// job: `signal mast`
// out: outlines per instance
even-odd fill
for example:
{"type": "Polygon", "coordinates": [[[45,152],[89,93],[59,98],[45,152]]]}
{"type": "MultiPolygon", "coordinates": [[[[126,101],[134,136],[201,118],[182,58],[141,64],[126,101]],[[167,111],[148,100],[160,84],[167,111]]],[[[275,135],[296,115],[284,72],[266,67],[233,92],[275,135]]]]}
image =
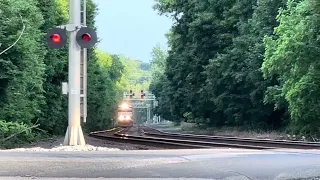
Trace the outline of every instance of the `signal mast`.
{"type": "MultiPolygon", "coordinates": [[[[84,84],[86,84],[86,73],[81,77],[81,56],[86,63],[86,48],[92,48],[97,42],[97,34],[92,28],[86,27],[86,0],[84,0],[83,12],[83,24],[81,24],[81,0],[69,0],[69,24],[56,27],[52,28],[47,31],[47,43],[50,48],[57,49],[61,49],[66,45],[67,41],[67,31],[69,32],[70,36],[68,63],[69,68],[68,73],[68,77],[67,92],[63,92],[68,95],[68,128],[65,136],[64,145],[85,145],[85,143],[80,121],[81,117],[81,98],[86,99],[86,94],[85,92],[81,94],[81,91],[86,91],[81,89],[81,78],[83,78],[84,84]]],[[[82,64],[84,71],[87,69],[85,62],[82,64]]],[[[86,89],[86,85],[84,85],[83,89],[86,89]]],[[[83,109],[86,113],[86,108],[84,108],[83,109]]],[[[85,107],[87,103],[83,103],[85,107]]]]}

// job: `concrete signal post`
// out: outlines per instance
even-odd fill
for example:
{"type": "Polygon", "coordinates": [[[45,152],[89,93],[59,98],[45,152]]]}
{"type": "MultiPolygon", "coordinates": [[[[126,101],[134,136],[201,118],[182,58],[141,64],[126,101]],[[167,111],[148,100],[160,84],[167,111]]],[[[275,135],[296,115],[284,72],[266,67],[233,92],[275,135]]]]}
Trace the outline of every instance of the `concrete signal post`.
{"type": "MultiPolygon", "coordinates": [[[[86,92],[81,94],[81,83],[82,79],[86,79],[86,77],[81,77],[81,69],[86,69],[86,67],[81,67],[81,57],[87,57],[85,56],[81,56],[82,49],[91,48],[96,44],[97,40],[97,36],[95,31],[91,28],[85,27],[81,24],[81,0],[69,0],[69,24],[50,29],[47,34],[48,45],[50,48],[59,49],[65,45],[67,41],[67,37],[65,33],[67,30],[70,34],[69,52],[68,61],[68,83],[63,83],[63,90],[64,94],[68,93],[68,126],[63,144],[72,146],[77,145],[85,145],[85,142],[81,126],[80,119],[81,114],[80,97],[86,96],[86,92]]],[[[84,20],[86,12],[83,12],[84,20]]],[[[84,1],[84,6],[86,5],[85,0],[84,1]]],[[[88,64],[82,64],[82,66],[86,65],[88,64]]],[[[86,109],[82,111],[86,112],[86,109]]],[[[85,74],[82,76],[86,76],[86,73],[85,74]]],[[[84,61],[86,62],[86,58],[84,61]]]]}

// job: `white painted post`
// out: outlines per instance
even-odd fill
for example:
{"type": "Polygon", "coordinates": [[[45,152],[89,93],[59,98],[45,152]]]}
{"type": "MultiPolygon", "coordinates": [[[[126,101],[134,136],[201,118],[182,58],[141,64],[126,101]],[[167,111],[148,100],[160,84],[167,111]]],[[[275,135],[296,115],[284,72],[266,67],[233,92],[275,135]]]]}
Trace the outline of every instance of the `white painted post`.
{"type": "MultiPolygon", "coordinates": [[[[68,104],[68,127],[64,141],[64,145],[85,145],[85,142],[80,122],[80,57],[81,47],[77,44],[76,40],[76,36],[77,30],[70,32],[69,56],[69,72],[68,83],[69,87],[68,104]]],[[[81,10],[81,0],[69,0],[69,24],[73,25],[80,28],[81,24],[80,20],[81,10]]]]}

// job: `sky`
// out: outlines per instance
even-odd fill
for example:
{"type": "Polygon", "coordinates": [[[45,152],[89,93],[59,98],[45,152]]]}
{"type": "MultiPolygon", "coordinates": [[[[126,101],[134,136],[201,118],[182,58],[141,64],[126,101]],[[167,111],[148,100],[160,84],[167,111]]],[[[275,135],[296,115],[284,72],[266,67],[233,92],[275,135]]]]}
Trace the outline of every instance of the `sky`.
{"type": "Polygon", "coordinates": [[[97,47],[112,54],[122,54],[131,58],[145,62],[149,62],[151,59],[152,48],[158,43],[167,48],[167,40],[165,35],[169,30],[172,25],[172,20],[165,16],[158,15],[156,11],[154,11],[152,7],[156,1],[152,0],[93,0],[98,6],[98,14],[96,18],[97,31],[100,42],[97,47]]]}

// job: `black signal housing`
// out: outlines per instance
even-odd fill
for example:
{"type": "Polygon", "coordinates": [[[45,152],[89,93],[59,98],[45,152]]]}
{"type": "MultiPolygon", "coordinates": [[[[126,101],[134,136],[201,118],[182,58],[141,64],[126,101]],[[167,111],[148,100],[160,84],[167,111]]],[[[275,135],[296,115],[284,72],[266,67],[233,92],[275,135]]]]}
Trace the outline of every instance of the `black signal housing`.
{"type": "Polygon", "coordinates": [[[52,28],[47,31],[47,37],[46,35],[48,46],[51,48],[56,49],[60,49],[64,47],[66,45],[67,41],[67,34],[65,29],[57,28],[52,28]]]}
{"type": "Polygon", "coordinates": [[[76,36],[76,40],[80,47],[85,48],[92,48],[97,42],[97,36],[96,32],[92,29],[87,27],[83,27],[77,32],[76,36]]]}

